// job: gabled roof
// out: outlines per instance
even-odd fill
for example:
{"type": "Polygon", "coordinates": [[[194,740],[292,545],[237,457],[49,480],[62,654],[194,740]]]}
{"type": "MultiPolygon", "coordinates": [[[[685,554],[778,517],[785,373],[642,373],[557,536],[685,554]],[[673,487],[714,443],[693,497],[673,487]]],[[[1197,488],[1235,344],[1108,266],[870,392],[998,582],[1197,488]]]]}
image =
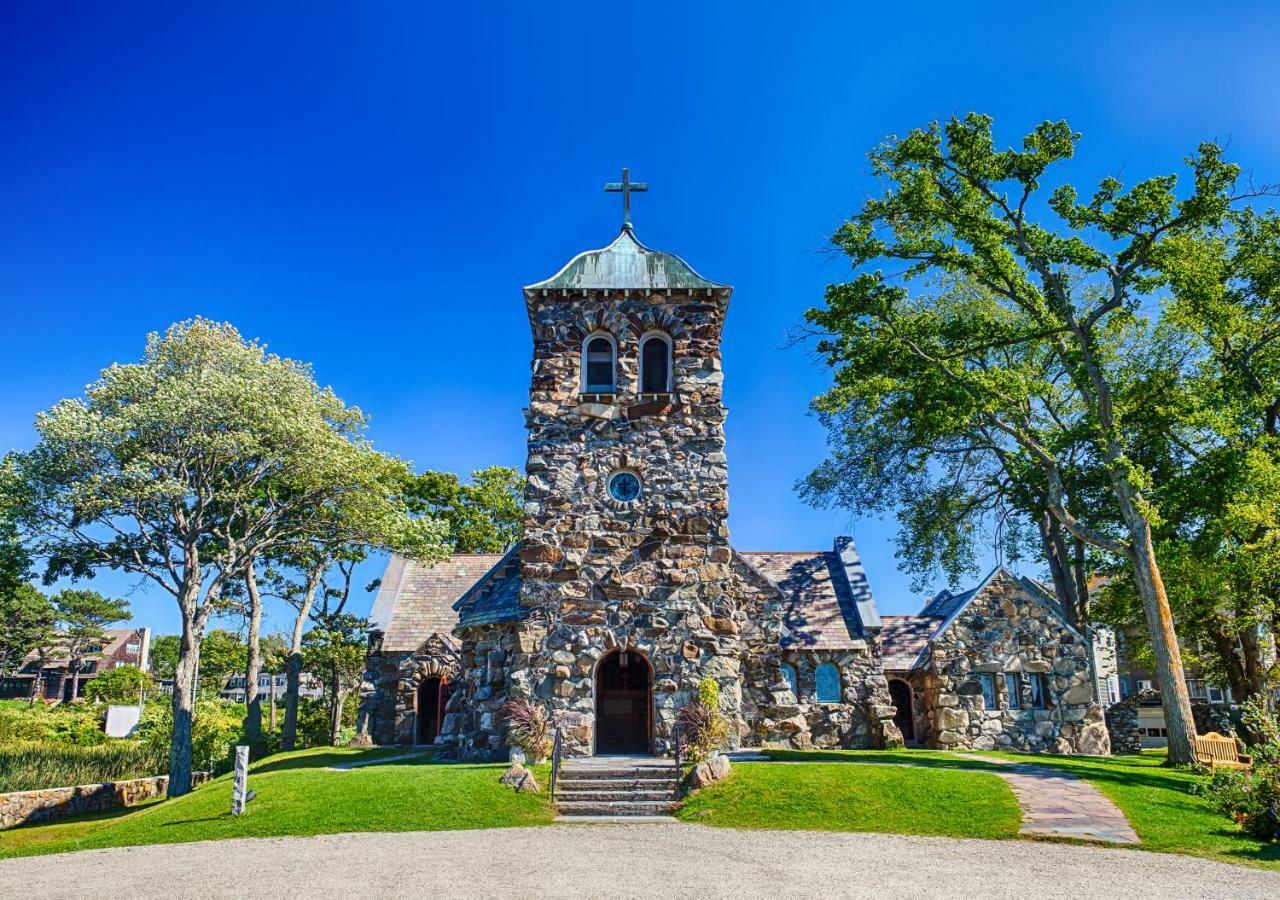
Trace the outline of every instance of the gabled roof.
{"type": "Polygon", "coordinates": [[[1051,589],[1034,579],[1017,575],[1002,565],[998,565],[975,587],[957,594],[944,590],[935,595],[916,616],[886,617],[886,626],[880,637],[885,670],[904,670],[913,668],[922,662],[929,643],[941,636],[958,618],[974,599],[998,576],[1003,575],[1021,586],[1031,598],[1052,612],[1064,626],[1083,639],[1079,633],[1066,619],[1051,589]]]}
{"type": "Polygon", "coordinates": [[[833,551],[767,552],[748,552],[739,554],[779,588],[783,598],[783,636],[780,643],[784,649],[843,649],[864,646],[867,629],[878,629],[882,624],[851,538],[837,537],[833,551]]]}
{"type": "Polygon", "coordinates": [[[505,556],[498,554],[459,554],[437,563],[422,563],[393,556],[376,598],[371,616],[375,628],[383,631],[383,649],[389,651],[416,651],[432,634],[450,635],[460,619],[453,605],[505,556]]]}
{"type": "Polygon", "coordinates": [[[616,239],[605,248],[581,252],[551,278],[525,287],[526,292],[549,290],[685,290],[708,289],[728,290],[728,286],[707,280],[700,275],[685,261],[676,255],[650,249],[641,244],[629,227],[625,227],[616,239]]]}

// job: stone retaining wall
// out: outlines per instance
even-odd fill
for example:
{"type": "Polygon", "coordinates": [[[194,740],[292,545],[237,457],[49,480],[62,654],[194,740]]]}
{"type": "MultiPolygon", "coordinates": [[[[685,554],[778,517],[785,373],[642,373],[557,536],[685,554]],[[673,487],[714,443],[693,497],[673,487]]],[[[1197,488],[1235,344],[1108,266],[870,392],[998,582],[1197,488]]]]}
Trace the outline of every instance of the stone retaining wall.
{"type": "MultiPolygon", "coordinates": [[[[23,824],[49,821],[70,815],[133,806],[144,800],[165,794],[169,776],[158,776],[148,778],[0,794],[0,830],[23,824]]],[[[209,772],[195,772],[193,776],[193,787],[210,780],[209,772]]]]}

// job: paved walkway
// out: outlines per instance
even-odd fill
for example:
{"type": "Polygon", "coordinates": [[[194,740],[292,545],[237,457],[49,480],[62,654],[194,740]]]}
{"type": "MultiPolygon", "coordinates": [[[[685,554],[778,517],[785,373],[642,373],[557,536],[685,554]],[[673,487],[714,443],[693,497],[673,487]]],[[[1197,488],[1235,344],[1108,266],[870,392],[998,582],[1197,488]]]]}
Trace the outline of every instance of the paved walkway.
{"type": "Polygon", "coordinates": [[[94,892],[139,898],[379,898],[556,898],[560,900],[664,897],[733,898],[998,898],[1146,900],[1165,897],[1246,900],[1280,897],[1280,874],[1186,857],[1096,846],[1025,841],[988,841],[819,832],[749,831],[680,824],[551,827],[423,833],[353,834],[309,838],[249,839],[93,851],[0,861],[0,895],[76,900],[94,892]]]}
{"type": "Polygon", "coordinates": [[[1007,771],[995,772],[1011,786],[1022,812],[1021,834],[1027,835],[1071,838],[1109,843],[1138,844],[1140,840],[1121,810],[1094,786],[1076,776],[1049,768],[970,753],[971,758],[1007,767],[1007,771]]]}

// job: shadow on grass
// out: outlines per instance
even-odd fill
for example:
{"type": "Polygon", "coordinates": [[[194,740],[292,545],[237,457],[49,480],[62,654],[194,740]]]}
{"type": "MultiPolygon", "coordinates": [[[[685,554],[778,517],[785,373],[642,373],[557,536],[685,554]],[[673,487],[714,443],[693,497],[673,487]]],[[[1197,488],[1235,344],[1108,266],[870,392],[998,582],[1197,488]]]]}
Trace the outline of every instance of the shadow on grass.
{"type": "Polygon", "coordinates": [[[973,770],[978,771],[1002,771],[1009,767],[976,759],[967,759],[960,755],[950,756],[936,755],[914,751],[904,751],[774,750],[765,751],[771,760],[782,762],[822,762],[905,765],[927,768],[973,770]]]}
{"type": "MultiPolygon", "coordinates": [[[[281,771],[303,769],[327,769],[337,765],[360,763],[370,766],[377,764],[377,760],[406,755],[415,751],[405,748],[380,748],[356,753],[333,751],[273,757],[266,757],[251,766],[251,774],[264,774],[281,771]]],[[[422,758],[429,760],[431,755],[430,751],[422,751],[422,758]]],[[[412,760],[401,760],[406,764],[412,760]]]]}

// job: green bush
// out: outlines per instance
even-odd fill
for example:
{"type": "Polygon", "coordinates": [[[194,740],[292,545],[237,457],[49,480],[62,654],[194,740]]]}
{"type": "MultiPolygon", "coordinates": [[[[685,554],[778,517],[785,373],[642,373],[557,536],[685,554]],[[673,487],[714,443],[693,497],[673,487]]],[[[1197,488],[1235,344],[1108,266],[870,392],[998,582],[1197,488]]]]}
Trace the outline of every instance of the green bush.
{"type": "Polygon", "coordinates": [[[108,741],[102,728],[103,708],[86,703],[64,704],[49,706],[39,703],[32,706],[25,704],[6,704],[0,707],[0,746],[16,742],[30,741],[62,745],[89,746],[102,744],[108,741]]]}
{"type": "Polygon", "coordinates": [[[1268,710],[1259,697],[1242,704],[1242,723],[1255,740],[1248,748],[1252,761],[1252,771],[1224,770],[1215,772],[1209,783],[1199,786],[1198,792],[1210,799],[1226,815],[1231,818],[1252,836],[1261,840],[1280,842],[1280,720],[1268,710]]]}
{"type": "Polygon", "coordinates": [[[115,741],[107,745],[93,746],[53,745],[43,742],[14,742],[0,746],[0,793],[87,784],[160,775],[167,771],[167,753],[157,754],[154,748],[137,741],[115,741]]]}
{"type": "MultiPolygon", "coordinates": [[[[213,698],[202,698],[196,701],[192,724],[193,767],[198,770],[206,769],[217,775],[230,770],[234,764],[234,747],[243,741],[244,705],[213,698]]],[[[139,739],[156,753],[162,753],[167,764],[172,733],[172,706],[168,701],[149,703],[145,710],[137,732],[139,739]]]]}
{"type": "Polygon", "coordinates": [[[691,762],[698,762],[723,746],[728,736],[728,724],[720,710],[720,697],[718,681],[709,677],[704,677],[699,684],[697,701],[679,709],[677,720],[681,728],[681,748],[691,762]]]}

